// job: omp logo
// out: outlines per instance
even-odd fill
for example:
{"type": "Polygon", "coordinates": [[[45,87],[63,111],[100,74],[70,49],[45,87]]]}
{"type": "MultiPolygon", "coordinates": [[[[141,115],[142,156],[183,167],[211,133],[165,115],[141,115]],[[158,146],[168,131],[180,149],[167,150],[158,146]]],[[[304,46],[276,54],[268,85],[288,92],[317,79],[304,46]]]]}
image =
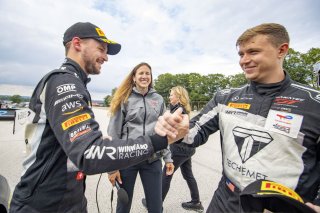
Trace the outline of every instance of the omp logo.
{"type": "Polygon", "coordinates": [[[75,84],[64,84],[62,85],[58,85],[60,86],[56,87],[58,95],[63,95],[61,94],[67,93],[72,91],[76,91],[76,87],[75,84]]]}
{"type": "Polygon", "coordinates": [[[303,201],[301,197],[293,190],[281,184],[269,181],[262,181],[261,186],[261,190],[262,192],[258,194],[266,194],[271,192],[275,192],[281,194],[283,194],[290,197],[303,203],[303,201]],[[264,191],[266,192],[263,192],[264,191]]]}
{"type": "Polygon", "coordinates": [[[229,102],[228,105],[229,107],[243,109],[250,109],[251,104],[243,103],[237,103],[229,102]]]}
{"type": "Polygon", "coordinates": [[[76,108],[80,108],[82,106],[79,100],[71,102],[69,102],[62,105],[61,111],[63,112],[69,109],[72,109],[78,107],[76,108]]]}
{"type": "Polygon", "coordinates": [[[103,147],[93,145],[88,149],[86,150],[84,154],[86,159],[96,159],[94,158],[102,159],[103,155],[106,154],[110,159],[114,160],[117,159],[113,156],[116,152],[116,148],[112,147],[102,146],[103,147]]]}
{"type": "Polygon", "coordinates": [[[77,116],[71,118],[67,120],[62,123],[61,124],[61,125],[63,129],[64,130],[65,130],[73,126],[82,122],[90,119],[91,117],[89,113],[83,113],[85,114],[81,114],[77,116]]]}
{"type": "Polygon", "coordinates": [[[240,127],[236,127],[233,129],[233,133],[236,144],[238,148],[239,153],[243,163],[244,163],[251,157],[257,153],[261,150],[272,141],[273,141],[273,139],[269,133],[251,129],[248,129],[240,127]]]}

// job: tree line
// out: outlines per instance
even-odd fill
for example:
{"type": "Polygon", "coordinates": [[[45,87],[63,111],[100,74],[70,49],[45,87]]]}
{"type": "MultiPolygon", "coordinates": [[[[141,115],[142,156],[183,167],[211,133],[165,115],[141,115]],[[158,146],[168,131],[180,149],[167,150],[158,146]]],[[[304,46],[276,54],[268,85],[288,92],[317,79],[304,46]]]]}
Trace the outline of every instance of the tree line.
{"type": "MultiPolygon", "coordinates": [[[[214,74],[202,75],[196,72],[185,74],[174,74],[166,73],[159,75],[157,79],[154,79],[154,87],[160,95],[162,95],[168,104],[168,96],[171,88],[178,85],[185,87],[189,93],[191,104],[193,109],[201,109],[214,95],[217,91],[222,89],[239,87],[248,83],[243,73],[228,76],[221,74],[214,74]]],[[[320,48],[312,48],[306,53],[301,53],[290,48],[284,62],[284,68],[289,74],[293,80],[310,86],[319,90],[319,89],[316,83],[316,78],[313,73],[313,65],[318,62],[320,62],[320,48]]],[[[111,98],[117,88],[114,88],[111,95],[106,96],[104,100],[106,106],[109,106],[111,98]]]]}

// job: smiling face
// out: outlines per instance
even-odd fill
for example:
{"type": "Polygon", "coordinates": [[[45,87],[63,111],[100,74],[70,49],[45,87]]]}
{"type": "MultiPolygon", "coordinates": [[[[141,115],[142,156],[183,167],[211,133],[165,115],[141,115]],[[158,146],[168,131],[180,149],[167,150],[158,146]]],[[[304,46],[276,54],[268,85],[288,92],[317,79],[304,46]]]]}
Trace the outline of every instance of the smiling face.
{"type": "Polygon", "coordinates": [[[100,74],[102,65],[104,62],[108,60],[107,53],[107,45],[101,42],[99,42],[94,39],[82,39],[83,44],[84,46],[82,54],[82,58],[84,63],[84,70],[85,70],[87,74],[92,74],[92,75],[96,74],[100,74]]]}
{"type": "Polygon", "coordinates": [[[287,50],[288,46],[287,44],[283,44],[278,47],[271,43],[267,35],[257,35],[247,40],[249,41],[244,42],[239,45],[239,53],[240,59],[239,63],[241,67],[244,72],[247,79],[260,83],[273,83],[280,82],[284,77],[282,66],[283,59],[287,50]]]}
{"type": "Polygon", "coordinates": [[[134,81],[136,86],[138,90],[143,91],[148,90],[150,85],[152,81],[152,75],[151,71],[149,67],[145,65],[143,65],[137,69],[133,77],[133,81],[134,81]]]}

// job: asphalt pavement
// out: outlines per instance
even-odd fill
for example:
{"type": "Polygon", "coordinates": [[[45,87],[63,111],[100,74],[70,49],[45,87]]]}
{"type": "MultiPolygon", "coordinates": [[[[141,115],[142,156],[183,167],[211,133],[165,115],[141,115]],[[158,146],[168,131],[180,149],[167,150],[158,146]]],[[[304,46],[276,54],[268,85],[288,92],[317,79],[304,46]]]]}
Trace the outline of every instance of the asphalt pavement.
{"type": "MultiPolygon", "coordinates": [[[[222,167],[221,162],[221,152],[218,132],[209,137],[207,143],[197,148],[196,154],[192,157],[193,169],[194,175],[197,181],[201,200],[204,207],[207,208],[220,179],[222,167]]],[[[22,162],[26,155],[23,131],[18,129],[13,135],[13,121],[0,121],[0,174],[7,178],[12,193],[15,186],[19,181],[22,169],[22,162]]],[[[87,176],[87,181],[86,196],[88,200],[88,213],[99,213],[97,203],[101,213],[108,213],[112,212],[111,207],[112,205],[115,213],[117,194],[115,189],[113,201],[111,206],[111,196],[112,187],[107,178],[107,174],[102,174],[100,181],[98,185],[100,174],[87,176]]],[[[165,213],[174,213],[193,212],[185,210],[181,207],[181,203],[191,200],[189,189],[179,170],[174,175],[172,180],[170,189],[164,202],[163,207],[165,213]]],[[[136,182],[131,212],[134,213],[145,213],[148,211],[141,205],[141,200],[144,196],[143,188],[138,174],[136,182]]],[[[102,132],[106,135],[109,118],[108,113],[106,108],[94,108],[93,110],[102,132]]]]}

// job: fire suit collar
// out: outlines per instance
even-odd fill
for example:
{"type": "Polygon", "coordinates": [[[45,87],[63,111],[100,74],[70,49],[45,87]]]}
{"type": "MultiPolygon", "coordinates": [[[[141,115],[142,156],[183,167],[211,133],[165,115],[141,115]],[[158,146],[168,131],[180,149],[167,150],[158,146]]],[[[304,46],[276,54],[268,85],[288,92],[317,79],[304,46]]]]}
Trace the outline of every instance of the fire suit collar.
{"type": "Polygon", "coordinates": [[[61,67],[65,67],[69,70],[75,72],[75,75],[79,78],[86,84],[88,84],[91,80],[92,79],[88,77],[85,72],[80,66],[78,63],[73,60],[69,58],[66,58],[64,62],[61,67]]]}
{"type": "Polygon", "coordinates": [[[285,79],[280,82],[269,84],[263,84],[252,81],[250,83],[253,90],[256,93],[263,96],[269,96],[273,97],[277,95],[277,94],[281,92],[285,89],[290,86],[291,82],[291,78],[290,77],[286,71],[284,71],[285,73],[285,79]]]}

